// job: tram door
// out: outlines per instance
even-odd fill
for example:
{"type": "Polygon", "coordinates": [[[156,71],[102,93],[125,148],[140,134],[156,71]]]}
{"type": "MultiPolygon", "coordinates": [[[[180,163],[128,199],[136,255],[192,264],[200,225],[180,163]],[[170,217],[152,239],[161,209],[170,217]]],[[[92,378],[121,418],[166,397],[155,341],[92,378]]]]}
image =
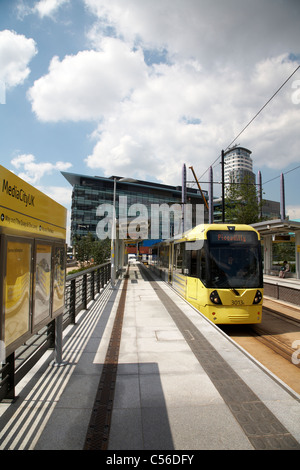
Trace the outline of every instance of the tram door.
{"type": "Polygon", "coordinates": [[[188,280],[188,297],[197,300],[198,277],[199,252],[198,250],[192,250],[190,253],[190,276],[188,280]]]}
{"type": "Polygon", "coordinates": [[[172,284],[173,276],[173,270],[174,252],[174,244],[170,244],[169,247],[169,262],[168,277],[168,281],[171,285],[172,284]]]}

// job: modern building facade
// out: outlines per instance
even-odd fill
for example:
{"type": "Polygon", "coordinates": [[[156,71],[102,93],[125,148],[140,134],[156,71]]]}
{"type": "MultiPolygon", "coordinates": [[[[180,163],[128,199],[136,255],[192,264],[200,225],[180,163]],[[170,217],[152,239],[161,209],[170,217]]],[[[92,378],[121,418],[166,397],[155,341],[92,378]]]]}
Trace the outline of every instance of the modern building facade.
{"type": "MultiPolygon", "coordinates": [[[[262,220],[266,220],[279,219],[280,217],[280,203],[275,201],[263,199],[262,209],[261,212],[261,216],[262,220]]],[[[221,223],[222,221],[222,199],[220,198],[216,198],[213,203],[214,205],[214,223],[221,223]]]]}
{"type": "MultiPolygon", "coordinates": [[[[224,172],[225,194],[229,187],[230,183],[237,184],[241,184],[247,175],[250,183],[256,184],[256,177],[253,171],[253,162],[251,156],[252,152],[247,148],[240,146],[235,146],[224,152],[224,172]]],[[[263,199],[263,202],[261,210],[261,216],[262,220],[280,218],[280,206],[279,202],[263,199]]],[[[214,222],[219,224],[222,220],[222,198],[218,198],[214,200],[214,222]]]]}
{"type": "MultiPolygon", "coordinates": [[[[131,180],[113,176],[108,178],[62,172],[62,174],[73,187],[71,217],[71,244],[77,239],[89,233],[96,235],[99,222],[104,221],[104,204],[111,207],[114,203],[114,186],[115,188],[115,199],[116,217],[120,225],[122,220],[127,220],[127,224],[142,211],[148,215],[149,227],[146,238],[141,233],[141,238],[156,239],[168,238],[173,236],[175,220],[173,212],[169,211],[170,221],[170,232],[167,238],[162,231],[163,215],[161,210],[159,215],[154,209],[176,205],[182,209],[182,187],[137,180],[131,180]],[[157,217],[153,217],[154,211],[157,217]],[[102,211],[98,210],[101,205],[102,211]]],[[[186,201],[191,210],[191,223],[193,227],[198,223],[207,222],[208,218],[207,211],[203,211],[204,202],[199,190],[192,188],[187,188],[186,201]],[[201,215],[200,206],[204,220],[198,220],[201,215]]],[[[208,193],[204,191],[204,195],[206,198],[208,193]]]]}
{"type": "Polygon", "coordinates": [[[280,212],[280,203],[275,201],[263,199],[262,212],[262,219],[265,220],[281,219],[280,212]]]}
{"type": "Polygon", "coordinates": [[[225,185],[232,182],[237,183],[241,183],[247,174],[250,178],[250,181],[254,183],[256,180],[255,175],[253,172],[253,162],[251,156],[251,151],[244,147],[236,146],[231,148],[224,153],[224,177],[225,185]]]}

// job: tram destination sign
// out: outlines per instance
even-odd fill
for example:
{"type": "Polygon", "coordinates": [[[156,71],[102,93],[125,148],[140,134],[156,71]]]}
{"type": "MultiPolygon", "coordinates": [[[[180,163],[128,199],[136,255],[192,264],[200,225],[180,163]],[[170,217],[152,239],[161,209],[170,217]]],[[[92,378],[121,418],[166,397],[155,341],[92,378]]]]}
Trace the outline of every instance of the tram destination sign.
{"type": "Polygon", "coordinates": [[[252,231],[238,231],[212,230],[208,232],[208,237],[211,244],[218,245],[224,245],[228,244],[233,245],[237,244],[241,245],[250,245],[257,244],[258,240],[257,233],[252,231]]]}

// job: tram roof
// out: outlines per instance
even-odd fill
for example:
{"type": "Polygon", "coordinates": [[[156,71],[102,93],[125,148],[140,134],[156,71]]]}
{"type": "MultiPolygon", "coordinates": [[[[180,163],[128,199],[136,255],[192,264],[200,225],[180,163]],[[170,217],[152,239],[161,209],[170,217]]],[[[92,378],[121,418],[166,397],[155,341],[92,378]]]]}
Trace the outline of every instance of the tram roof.
{"type": "Polygon", "coordinates": [[[180,237],[175,237],[167,240],[163,240],[163,241],[159,243],[168,243],[175,242],[177,243],[187,241],[191,241],[197,239],[203,239],[207,237],[205,235],[208,230],[234,231],[237,230],[252,231],[257,230],[253,226],[244,224],[202,224],[193,228],[186,232],[180,237]]]}
{"type": "Polygon", "coordinates": [[[184,237],[185,239],[190,240],[197,238],[203,238],[203,234],[210,230],[233,231],[240,230],[247,231],[251,231],[254,229],[252,226],[244,224],[202,224],[204,225],[199,225],[187,232],[184,237]]]}

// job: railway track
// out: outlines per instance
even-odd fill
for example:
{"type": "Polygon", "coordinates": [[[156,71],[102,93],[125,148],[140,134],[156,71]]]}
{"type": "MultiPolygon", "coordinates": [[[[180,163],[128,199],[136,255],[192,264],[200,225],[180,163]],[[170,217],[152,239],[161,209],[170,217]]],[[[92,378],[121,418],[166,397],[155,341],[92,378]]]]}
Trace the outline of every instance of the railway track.
{"type": "Polygon", "coordinates": [[[287,313],[279,312],[271,308],[263,307],[262,323],[257,325],[225,325],[221,327],[224,332],[247,351],[262,364],[295,391],[300,394],[300,362],[300,335],[300,320],[295,318],[287,313]]]}
{"type": "MultiPolygon", "coordinates": [[[[295,349],[293,345],[295,341],[300,340],[300,321],[292,319],[284,314],[264,307],[263,312],[264,319],[263,324],[252,326],[252,330],[255,338],[289,361],[294,357],[295,349]],[[280,330],[279,328],[281,324],[282,328],[280,330]]],[[[294,364],[295,366],[300,368],[300,364],[294,364]]]]}

